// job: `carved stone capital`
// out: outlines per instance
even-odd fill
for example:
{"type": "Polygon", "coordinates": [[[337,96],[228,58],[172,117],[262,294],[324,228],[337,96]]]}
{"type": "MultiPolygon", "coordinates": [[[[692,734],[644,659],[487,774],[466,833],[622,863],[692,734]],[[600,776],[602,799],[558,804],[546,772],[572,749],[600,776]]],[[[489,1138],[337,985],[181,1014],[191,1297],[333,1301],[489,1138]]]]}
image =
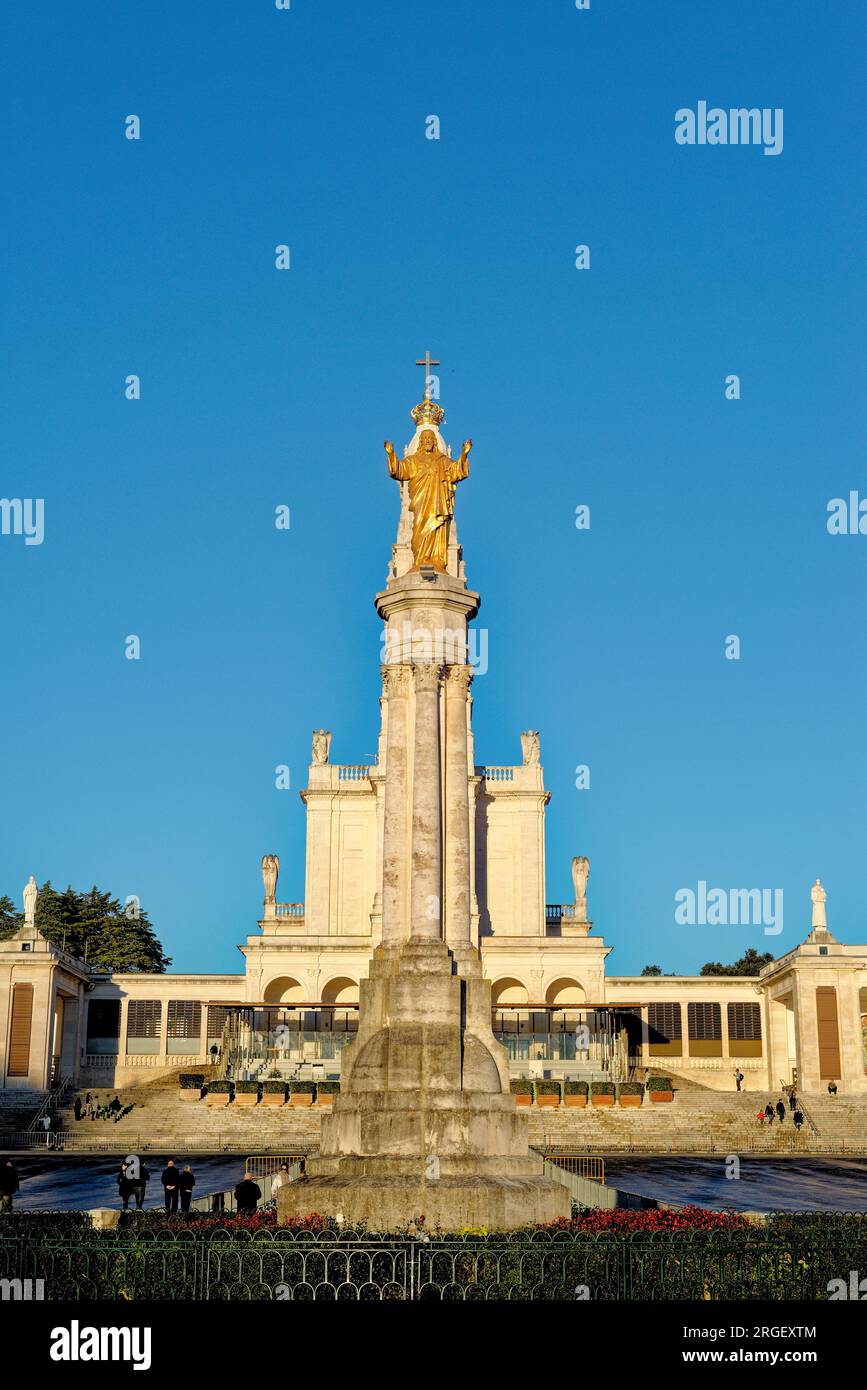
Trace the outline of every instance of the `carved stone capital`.
{"type": "Polygon", "coordinates": [[[460,695],[466,699],[473,679],[473,672],[472,667],[463,665],[454,665],[447,668],[446,673],[446,695],[460,695]]]}
{"type": "Polygon", "coordinates": [[[408,665],[395,664],[381,666],[381,670],[383,685],[383,693],[386,699],[405,697],[409,693],[411,677],[411,669],[408,665]]]}
{"type": "Polygon", "coordinates": [[[414,665],[413,669],[416,694],[434,693],[438,691],[442,675],[442,666],[438,663],[414,665]]]}

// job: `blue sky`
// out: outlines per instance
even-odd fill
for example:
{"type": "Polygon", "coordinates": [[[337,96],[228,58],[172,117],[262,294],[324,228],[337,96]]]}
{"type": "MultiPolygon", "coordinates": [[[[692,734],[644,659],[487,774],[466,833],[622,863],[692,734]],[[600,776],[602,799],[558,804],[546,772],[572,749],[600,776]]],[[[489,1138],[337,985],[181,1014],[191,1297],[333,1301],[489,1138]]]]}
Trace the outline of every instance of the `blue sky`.
{"type": "Polygon", "coordinates": [[[637,972],[649,959],[684,973],[752,946],[782,952],[809,930],[809,884],[826,880],[830,924],[844,940],[865,941],[865,536],[828,536],[827,501],[866,486],[858,331],[863,325],[858,14],[853,6],[729,5],[540,2],[294,0],[285,13],[266,0],[143,1],[12,13],[5,22],[3,497],[45,498],[45,543],[0,535],[3,735],[0,890],[19,895],[27,874],[141,897],[178,969],[233,970],[261,906],[260,854],[281,854],[280,897],[303,897],[304,786],[312,727],[332,728],[334,761],[361,762],[376,750],[379,632],[371,596],[382,585],[396,523],[397,490],[387,477],[381,440],[407,441],[425,347],[439,356],[447,439],[474,438],[470,480],[460,488],[458,518],[470,584],[481,591],[491,664],[474,688],[478,761],[520,761],[520,729],[539,728],[548,788],[548,900],[569,900],[571,855],[591,856],[590,915],[611,945],[610,973],[637,972]],[[716,886],[783,888],[785,930],[676,925],[673,894],[703,879],[716,886]],[[784,108],[784,150],[676,145],[674,112],[698,104],[784,108]],[[291,766],[292,791],[274,789],[276,764],[291,766]],[[123,398],[127,374],[141,375],[141,401],[123,398]],[[291,271],[273,268],[278,243],[291,246],[291,271]],[[141,636],[141,661],[125,660],[124,638],[141,636]],[[724,659],[726,635],[740,635],[741,661],[724,659]],[[576,244],[591,246],[590,271],[575,270],[576,244]],[[273,528],[279,503],[291,506],[291,531],[273,528]],[[727,374],[741,376],[741,400],[724,399],[727,374]],[[575,765],[591,766],[590,790],[575,790],[575,765]],[[591,530],[574,529],[579,503],[591,505],[591,530]],[[141,140],[123,138],[130,113],[141,117],[141,140]],[[425,139],[427,115],[440,116],[440,140],[425,139]]]}

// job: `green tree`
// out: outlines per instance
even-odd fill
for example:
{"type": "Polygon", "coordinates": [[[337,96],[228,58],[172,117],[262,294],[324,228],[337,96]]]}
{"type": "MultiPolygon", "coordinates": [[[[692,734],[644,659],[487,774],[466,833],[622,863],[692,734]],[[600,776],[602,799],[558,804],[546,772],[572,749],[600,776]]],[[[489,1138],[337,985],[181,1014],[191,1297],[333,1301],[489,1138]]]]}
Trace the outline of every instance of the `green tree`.
{"type": "MultiPolygon", "coordinates": [[[[48,880],[40,889],[36,907],[36,926],[51,944],[84,961],[93,968],[123,972],[163,973],[172,962],[165,954],[145,911],[133,904],[126,908],[116,898],[93,887],[88,892],[78,893],[70,886],[62,892],[57,892],[48,880]]],[[[0,899],[0,939],[10,936],[22,925],[23,915],[16,912],[8,896],[0,899]]]]}
{"type": "Polygon", "coordinates": [[[655,977],[662,976],[663,973],[660,966],[653,964],[655,965],[647,965],[642,969],[641,974],[642,977],[655,977]]]}
{"type": "Polygon", "coordinates": [[[753,948],[748,948],[742,957],[730,965],[724,965],[719,962],[709,962],[702,966],[700,976],[719,976],[723,975],[738,976],[757,976],[766,965],[773,961],[774,957],[772,952],[760,954],[753,948]]]}

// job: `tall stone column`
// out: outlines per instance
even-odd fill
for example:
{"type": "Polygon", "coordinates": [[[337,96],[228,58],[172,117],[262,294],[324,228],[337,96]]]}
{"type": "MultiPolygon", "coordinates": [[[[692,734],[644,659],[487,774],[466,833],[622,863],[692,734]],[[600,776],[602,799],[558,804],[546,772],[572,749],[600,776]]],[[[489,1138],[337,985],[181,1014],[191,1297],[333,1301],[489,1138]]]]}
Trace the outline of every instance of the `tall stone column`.
{"type": "Polygon", "coordinates": [[[408,779],[408,701],[412,669],[403,665],[382,666],[383,692],[387,702],[386,761],[384,795],[382,903],[382,946],[398,947],[406,937],[409,852],[407,829],[408,779]]]}
{"type": "Polygon", "coordinates": [[[473,670],[468,666],[453,666],[448,668],[445,683],[445,784],[444,908],[445,940],[450,947],[471,945],[470,825],[468,771],[467,703],[473,670]]]}
{"type": "Polygon", "coordinates": [[[411,872],[411,937],[415,940],[440,940],[442,936],[442,855],[440,809],[439,691],[442,667],[436,663],[413,666],[415,694],[415,719],[413,753],[411,872]]]}

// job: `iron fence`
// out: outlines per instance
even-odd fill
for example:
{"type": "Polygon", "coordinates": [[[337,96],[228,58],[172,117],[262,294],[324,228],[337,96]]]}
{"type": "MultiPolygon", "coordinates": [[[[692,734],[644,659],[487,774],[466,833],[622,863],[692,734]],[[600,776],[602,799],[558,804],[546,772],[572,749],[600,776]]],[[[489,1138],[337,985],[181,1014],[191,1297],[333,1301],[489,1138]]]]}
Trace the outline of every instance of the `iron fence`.
{"type": "Polygon", "coordinates": [[[634,1234],[561,1231],[417,1239],[283,1229],[237,1232],[221,1229],[204,1234],[193,1231],[86,1232],[39,1236],[0,1232],[0,1280],[42,1280],[47,1300],[298,1301],[414,1301],[699,1300],[736,1299],[774,1301],[827,1299],[831,1280],[847,1278],[850,1270],[867,1268],[867,1218],[829,1216],[826,1228],[734,1231],[675,1231],[634,1234]]]}

